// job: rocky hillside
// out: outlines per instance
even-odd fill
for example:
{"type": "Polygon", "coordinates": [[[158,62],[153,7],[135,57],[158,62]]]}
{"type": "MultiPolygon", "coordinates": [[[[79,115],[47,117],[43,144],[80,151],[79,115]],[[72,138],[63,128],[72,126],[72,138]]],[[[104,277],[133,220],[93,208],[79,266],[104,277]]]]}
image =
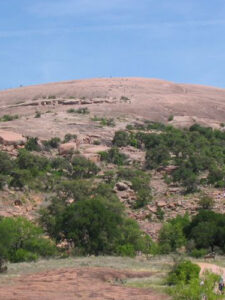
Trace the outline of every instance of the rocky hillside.
{"type": "MultiPolygon", "coordinates": [[[[36,138],[41,150],[41,155],[48,157],[65,157],[72,153],[78,153],[96,163],[101,169],[99,176],[103,179],[105,173],[115,171],[117,167],[111,162],[107,164],[101,161],[99,152],[107,152],[112,146],[112,142],[115,132],[119,130],[126,130],[132,124],[132,134],[139,132],[138,126],[144,124],[145,120],[167,123],[180,127],[188,127],[195,123],[209,126],[223,130],[223,122],[225,118],[225,90],[209,87],[173,83],[161,80],[134,78],[117,78],[115,79],[100,79],[82,80],[18,88],[0,92],[0,150],[7,153],[13,158],[17,157],[20,149],[25,147],[30,138],[36,138]],[[55,137],[61,139],[55,147],[46,148],[49,140],[55,137]]],[[[179,214],[183,215],[187,211],[194,215],[198,207],[199,193],[190,196],[184,195],[182,186],[176,183],[165,180],[165,176],[170,176],[174,166],[169,164],[165,167],[149,171],[152,200],[144,207],[135,209],[133,204],[137,199],[137,193],[130,182],[118,177],[114,190],[125,205],[130,216],[138,221],[144,231],[156,238],[163,219],[168,219],[179,214]]],[[[38,217],[36,212],[39,207],[47,204],[52,192],[48,193],[32,190],[26,186],[22,189],[3,185],[3,189],[0,193],[0,214],[5,216],[24,215],[31,219],[38,217]]],[[[139,165],[139,167],[145,165],[145,148],[127,145],[119,149],[128,159],[127,166],[139,165]]],[[[223,190],[210,186],[201,188],[215,200],[215,211],[225,211],[223,190]]]]}

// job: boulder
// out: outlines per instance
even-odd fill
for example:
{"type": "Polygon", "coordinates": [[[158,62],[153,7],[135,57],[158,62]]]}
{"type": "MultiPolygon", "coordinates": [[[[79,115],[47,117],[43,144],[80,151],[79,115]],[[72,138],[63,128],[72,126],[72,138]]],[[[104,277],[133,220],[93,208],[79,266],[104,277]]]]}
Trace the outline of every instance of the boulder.
{"type": "Polygon", "coordinates": [[[158,201],[157,204],[158,207],[163,207],[167,206],[167,203],[164,201],[158,201]]]}
{"type": "Polygon", "coordinates": [[[125,191],[129,189],[129,185],[125,182],[117,182],[116,187],[118,191],[125,191]]]}
{"type": "Polygon", "coordinates": [[[85,158],[95,163],[96,163],[100,162],[101,158],[99,154],[93,153],[84,153],[86,154],[82,154],[85,158]]]}
{"type": "Polygon", "coordinates": [[[77,149],[77,143],[73,142],[68,142],[70,143],[65,143],[60,145],[58,149],[60,155],[65,155],[70,154],[76,151],[77,149]]]}
{"type": "Polygon", "coordinates": [[[7,145],[21,145],[25,144],[26,140],[26,138],[25,138],[20,134],[13,132],[2,130],[0,130],[0,144],[7,145]]]}

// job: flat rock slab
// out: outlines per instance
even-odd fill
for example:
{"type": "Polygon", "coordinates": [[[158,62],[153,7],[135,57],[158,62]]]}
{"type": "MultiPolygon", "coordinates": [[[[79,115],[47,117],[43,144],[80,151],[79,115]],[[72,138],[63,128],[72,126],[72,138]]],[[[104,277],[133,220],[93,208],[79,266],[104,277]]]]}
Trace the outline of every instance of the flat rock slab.
{"type": "Polygon", "coordinates": [[[26,138],[25,138],[20,134],[13,132],[2,130],[0,130],[0,144],[9,145],[21,145],[25,144],[26,140],[26,138]]]}

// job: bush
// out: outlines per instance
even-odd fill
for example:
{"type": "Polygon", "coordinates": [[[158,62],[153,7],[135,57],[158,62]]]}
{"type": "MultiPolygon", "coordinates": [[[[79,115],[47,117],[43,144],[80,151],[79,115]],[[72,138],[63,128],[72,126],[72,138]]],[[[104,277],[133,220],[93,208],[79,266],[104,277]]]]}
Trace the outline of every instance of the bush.
{"type": "Polygon", "coordinates": [[[77,139],[77,135],[75,134],[66,134],[64,137],[63,143],[67,143],[72,140],[76,140],[77,139]]]}
{"type": "Polygon", "coordinates": [[[191,261],[185,260],[175,265],[172,270],[168,275],[167,282],[170,285],[176,285],[180,283],[188,284],[191,280],[200,278],[199,277],[200,272],[200,268],[198,265],[194,264],[191,261]]]}
{"type": "Polygon", "coordinates": [[[38,259],[38,255],[35,253],[30,252],[24,249],[19,249],[14,253],[12,253],[14,254],[10,256],[10,261],[15,263],[22,262],[27,262],[36,261],[38,259]]]}
{"type": "Polygon", "coordinates": [[[127,163],[127,156],[124,154],[120,152],[119,152],[118,148],[114,147],[107,152],[100,152],[101,160],[106,162],[115,164],[121,166],[127,163]]]}
{"type": "Polygon", "coordinates": [[[204,273],[203,284],[199,284],[201,283],[201,279],[197,278],[191,279],[188,284],[186,284],[182,282],[175,286],[176,287],[171,287],[169,290],[170,295],[172,295],[174,300],[197,300],[204,299],[203,297],[204,295],[205,299],[211,300],[215,300],[224,299],[224,295],[219,295],[215,290],[215,288],[219,280],[219,276],[215,274],[209,272],[205,274],[204,273]]]}
{"type": "Polygon", "coordinates": [[[24,248],[28,251],[37,255],[39,255],[43,257],[50,257],[56,255],[57,251],[56,245],[50,240],[46,238],[38,237],[40,238],[32,238],[24,242],[24,248]]]}
{"type": "Polygon", "coordinates": [[[43,145],[45,146],[47,150],[50,149],[54,148],[52,149],[58,148],[59,145],[61,141],[60,139],[61,138],[55,137],[47,141],[43,141],[43,145]]]}
{"type": "Polygon", "coordinates": [[[73,158],[72,163],[73,170],[72,171],[72,177],[75,178],[89,178],[97,174],[99,170],[95,163],[81,156],[76,156],[78,157],[73,158]]]}
{"type": "Polygon", "coordinates": [[[4,115],[4,116],[0,118],[0,122],[6,122],[11,121],[17,119],[19,119],[19,116],[17,115],[4,115]]]}
{"type": "Polygon", "coordinates": [[[206,249],[195,249],[190,253],[190,257],[191,256],[195,258],[201,258],[205,256],[208,252],[206,249]]]}
{"type": "Polygon", "coordinates": [[[41,228],[35,225],[25,218],[21,217],[14,218],[6,217],[4,218],[0,218],[0,237],[1,235],[0,244],[0,259],[7,259],[13,262],[27,261],[36,260],[39,255],[43,256],[50,255],[54,255],[55,253],[53,250],[55,249],[55,245],[51,242],[43,238],[43,233],[41,228]]]}
{"type": "Polygon", "coordinates": [[[173,114],[172,116],[171,114],[168,118],[168,122],[172,121],[174,118],[173,114]]]}
{"type": "Polygon", "coordinates": [[[129,244],[124,244],[126,245],[121,245],[117,247],[116,251],[119,256],[124,256],[135,257],[136,254],[134,249],[133,245],[129,244]]]}
{"type": "Polygon", "coordinates": [[[211,197],[207,195],[202,195],[199,201],[199,204],[200,208],[208,210],[208,209],[212,209],[214,205],[214,199],[211,197]]]}
{"type": "Polygon", "coordinates": [[[113,141],[113,144],[118,147],[123,147],[129,145],[129,134],[125,131],[117,131],[115,134],[113,141]]]}
{"type": "Polygon", "coordinates": [[[81,108],[83,107],[76,109],[78,110],[72,109],[67,110],[68,113],[72,113],[83,114],[89,114],[90,112],[88,108],[87,107],[81,108]]]}
{"type": "Polygon", "coordinates": [[[36,138],[32,137],[29,137],[28,136],[27,141],[25,145],[25,149],[29,151],[41,151],[41,148],[39,144],[38,143],[38,138],[34,137],[36,138]]]}
{"type": "Polygon", "coordinates": [[[41,112],[37,111],[36,110],[34,118],[40,118],[41,116],[41,112]]]}
{"type": "Polygon", "coordinates": [[[5,152],[0,151],[0,174],[5,175],[9,175],[12,171],[14,167],[14,163],[11,159],[9,155],[5,152]]]}

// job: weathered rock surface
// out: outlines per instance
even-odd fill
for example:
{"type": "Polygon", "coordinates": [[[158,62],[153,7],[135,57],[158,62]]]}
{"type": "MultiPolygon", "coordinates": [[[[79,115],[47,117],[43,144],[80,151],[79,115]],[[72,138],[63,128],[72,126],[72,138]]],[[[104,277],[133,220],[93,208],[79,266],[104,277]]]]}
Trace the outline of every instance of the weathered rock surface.
{"type": "Polygon", "coordinates": [[[59,150],[59,154],[61,155],[65,155],[70,154],[76,151],[77,149],[77,143],[75,142],[68,142],[70,143],[65,143],[60,145],[58,149],[59,150]]]}
{"type": "Polygon", "coordinates": [[[0,144],[7,145],[22,145],[26,142],[26,138],[25,138],[20,134],[13,132],[4,130],[0,130],[0,144]]]}

